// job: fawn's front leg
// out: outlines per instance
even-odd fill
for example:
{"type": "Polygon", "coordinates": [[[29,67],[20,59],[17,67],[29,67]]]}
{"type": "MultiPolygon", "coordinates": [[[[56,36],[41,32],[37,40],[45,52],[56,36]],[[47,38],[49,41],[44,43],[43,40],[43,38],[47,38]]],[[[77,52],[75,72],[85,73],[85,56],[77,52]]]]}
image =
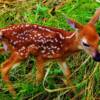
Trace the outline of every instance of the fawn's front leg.
{"type": "Polygon", "coordinates": [[[44,62],[45,62],[43,58],[41,57],[37,57],[36,60],[36,83],[40,83],[38,82],[42,81],[43,78],[45,73],[44,68],[45,67],[44,62]]]}
{"type": "MultiPolygon", "coordinates": [[[[70,78],[72,77],[70,77],[71,73],[69,66],[68,67],[65,61],[60,61],[60,66],[63,72],[65,77],[66,77],[67,83],[67,85],[72,86],[74,86],[73,83],[72,83],[70,78]]],[[[76,90],[75,87],[72,87],[72,91],[75,93],[76,90]]]]}
{"type": "Polygon", "coordinates": [[[7,59],[3,64],[2,62],[1,70],[2,78],[4,82],[5,82],[8,87],[9,92],[15,96],[16,94],[16,93],[12,85],[12,84],[9,79],[9,75],[7,74],[9,74],[9,70],[13,67],[14,64],[20,61],[20,58],[17,52],[13,52],[9,59],[7,59]]]}
{"type": "Polygon", "coordinates": [[[65,61],[60,61],[60,67],[63,72],[63,73],[66,78],[68,83],[70,81],[70,77],[71,73],[69,66],[68,67],[65,61]]]}

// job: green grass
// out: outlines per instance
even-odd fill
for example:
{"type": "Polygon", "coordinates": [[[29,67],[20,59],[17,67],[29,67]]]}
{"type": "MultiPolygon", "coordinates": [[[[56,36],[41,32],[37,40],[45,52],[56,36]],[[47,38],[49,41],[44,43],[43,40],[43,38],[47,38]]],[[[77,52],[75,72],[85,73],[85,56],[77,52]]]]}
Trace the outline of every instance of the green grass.
{"type": "MultiPolygon", "coordinates": [[[[100,7],[100,3],[98,3],[94,0],[70,0],[62,6],[52,14],[49,12],[52,7],[54,3],[54,1],[47,6],[45,6],[40,2],[38,3],[33,0],[27,0],[27,2],[17,3],[0,4],[0,28],[2,28],[8,26],[12,24],[24,23],[28,23],[44,25],[49,26],[60,28],[67,30],[72,30],[66,22],[65,16],[72,18],[79,22],[83,24],[86,24],[92,16],[96,9],[96,8],[100,7]]],[[[42,82],[38,85],[35,84],[35,70],[36,72],[35,65],[35,58],[31,55],[27,60],[18,65],[10,71],[10,79],[12,82],[17,92],[16,100],[71,100],[70,96],[69,96],[71,92],[69,86],[66,86],[64,82],[65,82],[65,79],[61,70],[59,67],[57,62],[51,62],[52,67],[49,64],[47,68],[46,66],[46,72],[47,76],[44,81],[44,85],[42,82]]],[[[95,62],[90,58],[88,60],[88,54],[87,56],[85,52],[82,52],[72,55],[66,59],[66,61],[70,67],[72,72],[72,79],[73,85],[74,83],[77,88],[76,95],[73,97],[75,98],[79,97],[79,100],[99,100],[100,98],[100,64],[95,62]]],[[[2,80],[1,76],[0,78],[0,99],[3,100],[13,100],[13,99],[6,86],[2,80]]],[[[0,63],[1,63],[9,57],[9,53],[5,53],[0,55],[0,63]]],[[[97,30],[97,32],[100,33],[100,21],[96,24],[97,30]]]]}

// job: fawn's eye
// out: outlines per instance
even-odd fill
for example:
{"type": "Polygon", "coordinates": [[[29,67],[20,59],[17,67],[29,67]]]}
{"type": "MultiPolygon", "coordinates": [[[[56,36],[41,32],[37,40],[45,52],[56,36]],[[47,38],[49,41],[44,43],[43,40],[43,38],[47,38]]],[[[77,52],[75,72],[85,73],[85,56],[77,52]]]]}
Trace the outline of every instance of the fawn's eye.
{"type": "Polygon", "coordinates": [[[84,42],[82,42],[83,44],[83,46],[88,47],[90,47],[90,45],[84,42]]]}

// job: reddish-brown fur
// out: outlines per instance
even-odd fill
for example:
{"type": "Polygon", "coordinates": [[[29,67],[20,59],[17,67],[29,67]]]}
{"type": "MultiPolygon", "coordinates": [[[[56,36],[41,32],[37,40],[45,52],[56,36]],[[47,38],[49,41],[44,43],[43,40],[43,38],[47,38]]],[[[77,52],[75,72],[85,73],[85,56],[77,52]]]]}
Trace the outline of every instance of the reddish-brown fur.
{"type": "Polygon", "coordinates": [[[66,38],[72,34],[74,33],[72,32],[67,32],[61,29],[59,29],[47,27],[37,25],[33,25],[24,24],[20,25],[15,25],[8,27],[5,29],[1,29],[1,31],[3,35],[2,37],[6,40],[4,42],[11,45],[12,46],[12,50],[13,50],[19,53],[19,55],[23,58],[27,58],[31,53],[37,56],[41,56],[40,55],[44,58],[48,59],[49,58],[59,58],[64,56],[66,52],[71,51],[69,52],[73,52],[73,49],[77,49],[76,47],[70,50],[69,50],[71,46],[72,46],[74,42],[73,42],[75,38],[74,36],[70,39],[68,39],[66,38]],[[72,41],[72,44],[70,44],[70,41],[72,41]]]}
{"type": "Polygon", "coordinates": [[[79,32],[68,32],[64,30],[60,29],[43,26],[37,25],[28,24],[14,25],[8,27],[3,29],[0,29],[0,36],[1,41],[8,47],[6,49],[11,51],[11,55],[8,60],[7,60],[2,64],[1,69],[2,77],[8,86],[9,92],[11,92],[14,96],[15,94],[15,92],[13,87],[10,81],[9,82],[9,77],[8,75],[9,71],[15,63],[17,63],[25,59],[31,54],[33,54],[36,58],[36,63],[37,67],[36,78],[37,82],[41,80],[43,80],[42,79],[44,75],[44,64],[47,60],[52,59],[56,59],[61,63],[61,67],[67,79],[69,78],[70,72],[69,68],[65,66],[65,60],[66,56],[71,54],[75,52],[81,50],[79,49],[80,47],[78,46],[81,46],[81,39],[82,41],[84,37],[85,38],[91,47],[86,51],[90,51],[91,52],[90,54],[94,53],[97,50],[99,38],[98,34],[96,32],[94,25],[94,20],[92,24],[92,20],[96,17],[98,21],[98,17],[96,16],[100,15],[96,13],[95,15],[88,24],[84,26],[71,20],[73,24],[74,22],[77,28],[81,31],[79,32]]]}

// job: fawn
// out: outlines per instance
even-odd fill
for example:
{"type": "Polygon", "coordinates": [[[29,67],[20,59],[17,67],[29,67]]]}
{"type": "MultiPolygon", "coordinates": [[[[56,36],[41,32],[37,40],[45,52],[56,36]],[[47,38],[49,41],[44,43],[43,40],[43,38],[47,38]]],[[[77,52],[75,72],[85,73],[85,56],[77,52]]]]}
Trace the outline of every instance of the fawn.
{"type": "Polygon", "coordinates": [[[9,92],[15,95],[16,93],[9,79],[9,75],[8,75],[10,70],[13,66],[15,64],[22,61],[22,60],[27,58],[30,54],[33,54],[36,58],[36,70],[37,68],[36,75],[36,79],[38,82],[41,81],[44,75],[44,63],[49,60],[55,59],[59,61],[61,65],[61,68],[67,80],[70,74],[70,70],[65,61],[66,57],[67,56],[82,49],[88,53],[96,61],[100,61],[100,54],[98,50],[99,35],[97,33],[95,28],[95,24],[98,19],[99,21],[100,9],[97,9],[94,15],[89,22],[85,25],[83,25],[71,19],[68,19],[68,23],[75,29],[77,29],[77,31],[73,32],[69,32],[64,30],[50,27],[33,24],[28,24],[12,25],[8,27],[0,29],[0,40],[3,45],[3,51],[5,52],[9,50],[11,53],[10,57],[4,62],[1,65],[1,73],[3,81],[7,84],[9,92]]]}

